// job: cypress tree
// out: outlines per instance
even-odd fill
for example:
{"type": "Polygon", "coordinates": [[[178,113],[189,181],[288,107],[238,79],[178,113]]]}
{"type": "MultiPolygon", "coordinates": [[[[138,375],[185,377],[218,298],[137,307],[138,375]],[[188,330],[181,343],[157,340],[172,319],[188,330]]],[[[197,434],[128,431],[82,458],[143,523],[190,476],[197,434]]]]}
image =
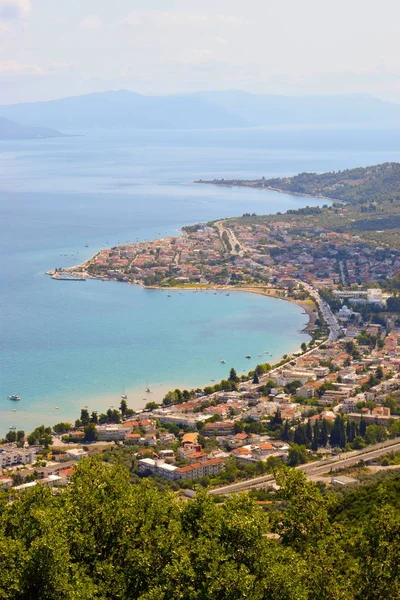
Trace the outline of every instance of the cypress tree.
{"type": "Polygon", "coordinates": [[[367,425],[364,419],[361,416],[359,430],[359,434],[363,437],[365,436],[367,425]]]}
{"type": "Polygon", "coordinates": [[[289,441],[289,432],[290,432],[289,428],[289,424],[287,420],[286,420],[283,427],[282,436],[281,436],[283,441],[289,441]]]}
{"type": "Polygon", "coordinates": [[[323,419],[322,423],[320,439],[322,447],[326,447],[327,443],[328,443],[329,435],[328,427],[327,423],[325,419],[323,419]]]}
{"type": "Polygon", "coordinates": [[[319,427],[318,420],[316,420],[313,429],[313,434],[311,446],[311,448],[315,453],[318,449],[319,431],[319,427]]]}
{"type": "Polygon", "coordinates": [[[313,434],[311,425],[310,421],[308,421],[306,426],[306,430],[305,432],[307,440],[307,444],[311,444],[311,443],[313,439],[313,434]]]}

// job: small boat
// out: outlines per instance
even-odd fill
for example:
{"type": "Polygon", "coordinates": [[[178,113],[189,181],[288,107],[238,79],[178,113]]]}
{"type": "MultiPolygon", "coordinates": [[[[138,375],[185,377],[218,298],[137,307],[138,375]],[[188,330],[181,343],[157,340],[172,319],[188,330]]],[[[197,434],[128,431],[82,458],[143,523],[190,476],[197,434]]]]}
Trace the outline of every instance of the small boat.
{"type": "Polygon", "coordinates": [[[121,400],[127,400],[128,398],[126,394],[124,392],[121,396],[121,400]]]}
{"type": "Polygon", "coordinates": [[[16,409],[12,409],[13,412],[16,412],[16,409]]]}
{"type": "Polygon", "coordinates": [[[21,399],[18,395],[14,394],[7,397],[10,398],[8,399],[15,401],[20,401],[21,399]]]}
{"type": "Polygon", "coordinates": [[[250,359],[251,357],[251,355],[246,355],[245,357],[246,359],[250,359]]]}
{"type": "Polygon", "coordinates": [[[10,425],[9,428],[11,430],[16,430],[16,426],[14,425],[10,425]]]}
{"type": "Polygon", "coordinates": [[[226,364],[226,360],[222,359],[221,360],[220,362],[223,364],[226,364]]]}
{"type": "Polygon", "coordinates": [[[54,406],[56,407],[54,408],[58,410],[60,408],[58,406],[54,406]]]}

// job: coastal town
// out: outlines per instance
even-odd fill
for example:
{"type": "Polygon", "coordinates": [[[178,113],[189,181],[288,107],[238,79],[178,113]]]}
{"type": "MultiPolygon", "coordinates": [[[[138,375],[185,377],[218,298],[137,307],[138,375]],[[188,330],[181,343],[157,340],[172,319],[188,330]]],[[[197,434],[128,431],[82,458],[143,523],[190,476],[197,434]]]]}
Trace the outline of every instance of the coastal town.
{"type": "Polygon", "coordinates": [[[105,462],[125,461],[134,481],[147,476],[175,490],[195,490],[199,484],[211,491],[244,488],[273,481],[272,472],[279,463],[306,470],[309,477],[321,477],[328,484],[327,474],[358,463],[374,462],[376,469],[398,464],[400,453],[400,248],[397,226],[398,204],[385,196],[383,200],[307,207],[281,214],[258,216],[254,214],[184,227],[180,236],[133,243],[102,250],[80,266],[48,272],[55,279],[93,279],[112,280],[155,288],[228,293],[239,290],[273,296],[301,304],[309,316],[308,338],[293,355],[284,355],[277,364],[270,364],[268,351],[247,374],[239,374],[227,365],[226,378],[216,384],[189,390],[172,389],[160,403],[150,400],[141,411],[132,411],[124,394],[119,408],[100,414],[83,409],[74,423],[60,423],[52,428],[41,426],[27,436],[23,432],[9,431],[0,449],[1,486],[18,491],[39,484],[57,488],[67,485],[77,463],[86,455],[99,454],[105,462]]]}
{"type": "Polygon", "coordinates": [[[400,451],[400,329],[389,315],[383,324],[369,321],[365,315],[373,315],[377,307],[384,312],[385,297],[375,287],[364,290],[333,290],[331,301],[333,310],[314,288],[305,283],[298,285],[314,304],[319,323],[310,342],[294,355],[285,357],[276,365],[261,363],[246,375],[240,376],[231,368],[226,379],[212,387],[193,390],[174,390],[166,394],[161,405],[150,401],[143,410],[136,412],[128,408],[128,398],[123,394],[119,410],[110,408],[105,414],[90,413],[85,408],[74,424],[61,423],[51,428],[42,426],[26,437],[23,432],[10,431],[0,447],[0,487],[16,492],[38,485],[51,486],[56,492],[68,484],[79,461],[87,455],[98,454],[106,461],[129,455],[129,467],[134,478],[151,477],[178,490],[195,490],[198,484],[224,492],[225,486],[240,485],[242,490],[245,482],[274,479],[268,474],[278,463],[300,468],[307,467],[311,478],[325,469],[324,482],[357,483],[354,478],[338,475],[326,480],[326,474],[339,466],[335,461],[342,456],[354,464],[368,460],[377,465],[381,456],[389,464],[396,464],[400,451]]]}

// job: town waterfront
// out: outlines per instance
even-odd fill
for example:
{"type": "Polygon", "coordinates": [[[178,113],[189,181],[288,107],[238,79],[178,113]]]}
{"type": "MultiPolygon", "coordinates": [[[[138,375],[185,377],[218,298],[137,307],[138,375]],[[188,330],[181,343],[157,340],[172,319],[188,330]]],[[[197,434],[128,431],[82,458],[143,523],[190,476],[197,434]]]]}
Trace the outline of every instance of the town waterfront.
{"type": "Polygon", "coordinates": [[[138,286],[96,281],[57,283],[43,273],[50,268],[78,264],[101,248],[124,242],[174,235],[181,225],[250,212],[269,213],[320,203],[320,201],[265,191],[191,185],[193,179],[236,176],[247,177],[283,175],[307,170],[322,171],[400,159],[400,153],[393,137],[374,132],[368,145],[352,131],[329,138],[329,131],[234,131],[205,132],[136,132],[121,134],[95,133],[84,137],[24,142],[0,142],[0,195],[3,227],[1,245],[3,290],[1,312],[0,434],[11,425],[28,430],[40,423],[48,424],[77,417],[82,406],[102,410],[119,403],[121,391],[128,393],[131,407],[137,408],[149,399],[157,401],[168,388],[202,386],[226,376],[232,365],[239,373],[267,360],[276,360],[283,354],[297,349],[308,338],[300,332],[308,320],[299,306],[253,294],[210,292],[144,290],[138,286]],[[12,403],[6,396],[19,393],[22,402],[12,403]],[[153,394],[144,393],[148,382],[153,394]],[[303,135],[303,150],[298,149],[303,135]]]}

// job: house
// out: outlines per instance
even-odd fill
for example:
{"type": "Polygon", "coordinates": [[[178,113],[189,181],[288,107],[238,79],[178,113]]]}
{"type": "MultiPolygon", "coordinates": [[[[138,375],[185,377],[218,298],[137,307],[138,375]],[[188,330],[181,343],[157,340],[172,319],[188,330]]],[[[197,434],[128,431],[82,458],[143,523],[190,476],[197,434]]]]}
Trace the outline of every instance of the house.
{"type": "Polygon", "coordinates": [[[74,449],[66,450],[66,456],[70,459],[74,460],[78,460],[78,461],[85,456],[89,455],[88,454],[87,452],[80,448],[78,448],[74,449]]]}
{"type": "Polygon", "coordinates": [[[13,480],[12,478],[4,477],[0,477],[0,489],[4,489],[2,490],[9,489],[13,484],[13,480]]]}
{"type": "Polygon", "coordinates": [[[222,435],[228,435],[234,433],[234,423],[230,422],[210,422],[206,423],[202,430],[203,436],[222,435]]]}
{"type": "Polygon", "coordinates": [[[331,479],[331,484],[334,485],[345,486],[359,483],[357,479],[343,475],[339,476],[338,476],[331,479]]]}

